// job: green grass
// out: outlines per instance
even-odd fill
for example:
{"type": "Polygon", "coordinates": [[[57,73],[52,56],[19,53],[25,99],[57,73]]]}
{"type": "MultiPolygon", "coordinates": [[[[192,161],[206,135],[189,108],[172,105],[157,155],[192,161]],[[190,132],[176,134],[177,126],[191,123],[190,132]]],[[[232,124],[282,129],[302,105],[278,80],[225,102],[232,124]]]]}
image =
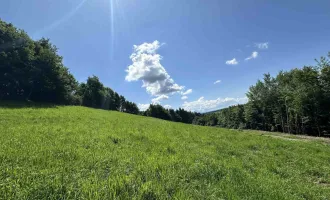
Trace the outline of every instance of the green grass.
{"type": "Polygon", "coordinates": [[[168,199],[330,199],[330,147],[328,143],[314,140],[290,140],[272,137],[258,133],[189,125],[115,112],[79,107],[38,107],[22,108],[13,106],[0,109],[0,199],[168,199]]]}

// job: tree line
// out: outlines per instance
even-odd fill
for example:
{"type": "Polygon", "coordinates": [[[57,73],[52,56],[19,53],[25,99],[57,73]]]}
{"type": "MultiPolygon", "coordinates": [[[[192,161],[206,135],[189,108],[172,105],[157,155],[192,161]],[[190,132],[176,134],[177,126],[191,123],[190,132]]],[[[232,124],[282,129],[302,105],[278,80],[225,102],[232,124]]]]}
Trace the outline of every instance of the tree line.
{"type": "Polygon", "coordinates": [[[69,69],[63,65],[62,57],[58,55],[58,49],[47,39],[43,38],[36,41],[32,40],[23,30],[18,29],[11,24],[0,20],[0,101],[28,101],[69,105],[79,105],[108,110],[114,110],[133,114],[137,114],[179,122],[192,123],[195,114],[182,109],[176,110],[163,108],[161,105],[152,105],[144,112],[140,111],[136,104],[127,100],[121,95],[109,88],[104,86],[97,76],[90,76],[85,83],[79,83],[69,71],[69,69]]]}
{"type": "Polygon", "coordinates": [[[43,38],[36,41],[32,40],[24,31],[16,28],[11,24],[0,20],[0,100],[8,100],[42,102],[70,105],[81,105],[89,107],[126,112],[134,114],[138,114],[139,110],[135,103],[128,101],[122,96],[102,84],[96,76],[88,77],[86,83],[79,83],[69,71],[69,69],[63,65],[62,57],[58,55],[58,49],[47,39],[43,38]]]}
{"type": "Polygon", "coordinates": [[[315,66],[306,66],[300,69],[296,68],[286,72],[281,70],[275,77],[265,74],[263,80],[259,80],[256,84],[250,87],[247,95],[249,103],[229,107],[213,113],[201,114],[180,109],[166,109],[160,105],[151,104],[146,111],[140,111],[136,104],[127,100],[109,87],[104,86],[96,76],[89,77],[85,83],[78,83],[67,67],[63,65],[62,58],[58,53],[58,49],[49,40],[44,38],[34,41],[22,30],[18,29],[11,24],[0,20],[0,101],[6,100],[42,102],[67,105],[79,105],[108,110],[113,110],[158,118],[171,121],[210,126],[217,126],[229,128],[250,129],[269,131],[275,131],[298,134],[304,134],[316,136],[324,136],[330,134],[330,53],[327,57],[321,57],[315,66]]]}
{"type": "Polygon", "coordinates": [[[205,114],[196,118],[193,123],[201,125],[227,127],[225,128],[248,129],[282,132],[296,134],[302,134],[316,136],[329,136],[330,128],[330,52],[327,57],[321,57],[321,59],[316,61],[316,66],[305,66],[302,68],[296,68],[289,71],[280,71],[274,78],[269,74],[265,74],[263,80],[259,80],[256,84],[250,87],[247,94],[248,102],[244,105],[238,105],[223,109],[217,112],[205,114]]]}
{"type": "Polygon", "coordinates": [[[178,110],[170,109],[166,109],[162,106],[158,104],[153,105],[152,103],[147,110],[141,113],[143,114],[141,115],[148,116],[162,119],[176,122],[180,122],[189,124],[193,124],[192,123],[196,116],[200,116],[201,114],[199,113],[187,111],[181,108],[177,109],[178,110]]]}

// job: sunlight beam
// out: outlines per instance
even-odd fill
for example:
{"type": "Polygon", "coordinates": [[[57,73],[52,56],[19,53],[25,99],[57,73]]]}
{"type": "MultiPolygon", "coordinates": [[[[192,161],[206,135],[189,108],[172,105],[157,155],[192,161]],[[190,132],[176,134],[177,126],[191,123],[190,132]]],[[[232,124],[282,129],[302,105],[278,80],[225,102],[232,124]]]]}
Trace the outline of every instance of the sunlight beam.
{"type": "Polygon", "coordinates": [[[63,17],[58,20],[57,20],[48,26],[45,27],[35,33],[36,36],[40,36],[45,34],[44,33],[48,32],[54,29],[60,25],[64,22],[68,20],[75,15],[75,14],[84,4],[87,0],[82,0],[78,5],[67,14],[63,17]]]}
{"type": "Polygon", "coordinates": [[[110,19],[111,35],[111,56],[110,54],[111,58],[109,59],[113,60],[114,56],[115,39],[114,20],[114,5],[113,1],[116,1],[114,0],[109,0],[110,2],[110,19]]]}

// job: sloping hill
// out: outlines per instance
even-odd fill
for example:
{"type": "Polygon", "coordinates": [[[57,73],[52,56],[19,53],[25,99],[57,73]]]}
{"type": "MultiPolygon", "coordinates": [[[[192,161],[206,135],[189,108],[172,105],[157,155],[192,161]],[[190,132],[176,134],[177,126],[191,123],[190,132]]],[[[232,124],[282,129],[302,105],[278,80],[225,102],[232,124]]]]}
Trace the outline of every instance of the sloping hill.
{"type": "Polygon", "coordinates": [[[0,199],[158,199],[306,199],[330,199],[330,146],[326,142],[294,139],[289,140],[278,137],[270,137],[253,132],[247,132],[174,123],[146,117],[80,107],[66,107],[22,108],[0,108],[0,199]]]}

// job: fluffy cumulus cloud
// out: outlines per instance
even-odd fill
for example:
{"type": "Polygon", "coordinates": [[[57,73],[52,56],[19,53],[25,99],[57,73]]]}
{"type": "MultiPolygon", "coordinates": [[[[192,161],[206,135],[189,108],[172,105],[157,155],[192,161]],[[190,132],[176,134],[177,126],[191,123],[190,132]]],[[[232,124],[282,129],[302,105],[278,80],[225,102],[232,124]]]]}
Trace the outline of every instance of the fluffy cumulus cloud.
{"type": "Polygon", "coordinates": [[[144,111],[148,109],[150,105],[151,104],[138,104],[138,107],[140,111],[144,111]]]}
{"type": "Polygon", "coordinates": [[[213,83],[216,84],[221,83],[221,80],[217,80],[213,83]]]}
{"type": "Polygon", "coordinates": [[[162,58],[159,54],[156,53],[161,46],[161,44],[157,41],[150,43],[144,43],[140,45],[133,45],[133,52],[130,57],[132,63],[126,70],[127,74],[125,80],[130,82],[133,81],[137,81],[141,80],[143,84],[142,87],[145,87],[147,92],[153,96],[157,96],[172,94],[176,92],[181,92],[184,88],[184,86],[181,86],[174,82],[174,81],[167,72],[160,62],[162,58]]]}
{"type": "Polygon", "coordinates": [[[181,99],[184,100],[188,99],[188,96],[182,96],[181,99]]]}
{"type": "Polygon", "coordinates": [[[173,107],[170,105],[164,105],[163,107],[166,109],[171,109],[173,107]]]}
{"type": "Polygon", "coordinates": [[[269,47],[269,43],[267,42],[263,42],[265,43],[255,43],[255,46],[260,49],[268,49],[269,47]]]}
{"type": "Polygon", "coordinates": [[[189,102],[184,102],[182,106],[182,108],[186,109],[187,110],[199,112],[205,112],[214,110],[230,106],[230,105],[241,104],[248,102],[246,97],[242,98],[219,98],[212,100],[207,100],[203,97],[200,97],[198,100],[189,102]]]}
{"type": "Polygon", "coordinates": [[[245,59],[246,61],[252,59],[254,59],[258,57],[258,52],[254,51],[255,52],[252,52],[251,56],[250,56],[245,59]]]}
{"type": "Polygon", "coordinates": [[[236,58],[231,59],[233,60],[227,60],[226,63],[228,65],[237,65],[238,64],[238,60],[237,62],[236,58]]]}
{"type": "Polygon", "coordinates": [[[157,97],[152,99],[152,103],[155,104],[160,104],[162,100],[166,100],[170,98],[166,95],[161,95],[157,97]]]}
{"type": "Polygon", "coordinates": [[[180,93],[184,96],[192,93],[192,89],[188,89],[187,91],[183,92],[180,93]]]}

